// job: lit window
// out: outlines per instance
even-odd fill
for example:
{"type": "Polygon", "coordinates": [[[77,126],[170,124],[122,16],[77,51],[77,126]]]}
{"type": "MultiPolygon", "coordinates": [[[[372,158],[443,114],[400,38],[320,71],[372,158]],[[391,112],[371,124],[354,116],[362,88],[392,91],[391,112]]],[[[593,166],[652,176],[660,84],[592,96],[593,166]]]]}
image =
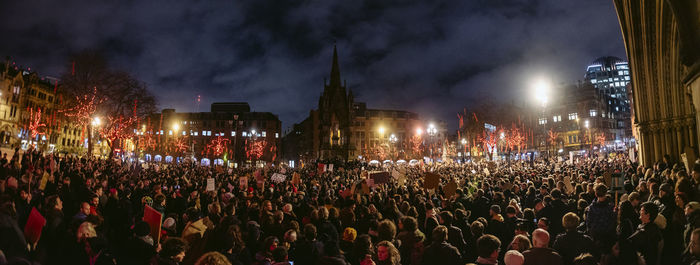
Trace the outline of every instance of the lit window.
{"type": "Polygon", "coordinates": [[[617,112],[618,110],[619,112],[619,107],[615,107],[617,112]]]}
{"type": "Polygon", "coordinates": [[[266,131],[263,131],[262,133],[262,137],[266,137],[266,131]]]}
{"type": "Polygon", "coordinates": [[[235,137],[236,136],[236,132],[234,131],[232,131],[231,134],[232,137],[235,137]]]}
{"type": "Polygon", "coordinates": [[[560,122],[561,120],[561,115],[555,115],[557,116],[553,116],[553,121],[556,122],[560,122]]]}
{"type": "Polygon", "coordinates": [[[246,137],[247,136],[247,132],[243,131],[242,133],[242,137],[246,137]]]}
{"type": "Polygon", "coordinates": [[[568,115],[568,119],[570,120],[574,120],[578,118],[577,113],[569,113],[568,115]]]}
{"type": "Polygon", "coordinates": [[[593,117],[597,116],[597,111],[595,109],[591,109],[589,113],[590,116],[593,117]]]}
{"type": "Polygon", "coordinates": [[[219,136],[219,133],[215,133],[215,136],[219,136]]]}
{"type": "Polygon", "coordinates": [[[163,130],[160,130],[160,134],[162,135],[164,133],[163,130]]]}
{"type": "Polygon", "coordinates": [[[547,119],[545,118],[539,118],[539,124],[542,125],[546,124],[547,123],[547,119]]]}
{"type": "Polygon", "coordinates": [[[193,134],[194,136],[198,136],[198,132],[194,132],[193,134]]]}
{"type": "Polygon", "coordinates": [[[182,135],[185,136],[186,134],[186,132],[184,131],[182,131],[182,135]]]}
{"type": "Polygon", "coordinates": [[[279,133],[275,133],[275,138],[279,138],[279,133]]]}
{"type": "Polygon", "coordinates": [[[211,136],[211,131],[207,131],[207,136],[211,136]]]}
{"type": "Polygon", "coordinates": [[[596,79],[592,79],[591,82],[592,84],[596,84],[597,82],[597,80],[596,79]]]}
{"type": "Polygon", "coordinates": [[[206,132],[204,129],[202,132],[202,136],[206,136],[206,132]]]}
{"type": "MultiPolygon", "coordinates": [[[[629,76],[625,76],[625,80],[630,80],[630,77],[629,76]]],[[[628,81],[628,83],[629,83],[629,82],[628,81]]]]}

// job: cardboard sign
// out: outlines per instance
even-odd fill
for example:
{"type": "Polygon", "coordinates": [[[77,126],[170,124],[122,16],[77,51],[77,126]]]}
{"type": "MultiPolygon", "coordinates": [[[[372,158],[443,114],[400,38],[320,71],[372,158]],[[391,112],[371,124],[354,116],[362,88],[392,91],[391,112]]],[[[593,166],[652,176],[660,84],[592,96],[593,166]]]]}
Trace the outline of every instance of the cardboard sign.
{"type": "Polygon", "coordinates": [[[611,187],[612,185],[612,172],[609,170],[603,174],[603,176],[605,184],[607,187],[611,187]]]}
{"type": "Polygon", "coordinates": [[[401,175],[401,173],[395,169],[393,169],[391,174],[394,179],[399,179],[401,175]]]}
{"type": "Polygon", "coordinates": [[[684,162],[688,174],[690,175],[694,166],[696,159],[696,155],[694,149],[690,147],[685,147],[684,152],[685,157],[686,159],[684,162]]]}
{"type": "Polygon", "coordinates": [[[391,177],[389,174],[389,172],[383,172],[377,171],[375,172],[371,172],[369,175],[369,179],[373,180],[373,183],[376,184],[381,184],[388,183],[391,177]]]}
{"type": "Polygon", "coordinates": [[[449,198],[455,195],[456,193],[457,188],[457,184],[453,178],[447,185],[446,185],[444,190],[445,194],[446,197],[449,198]]]}
{"type": "Polygon", "coordinates": [[[32,244],[39,241],[43,228],[46,223],[46,219],[35,209],[37,208],[32,208],[26,224],[24,228],[24,234],[26,239],[28,243],[32,244]]]}
{"type": "Polygon", "coordinates": [[[326,170],[326,165],[321,163],[318,163],[318,170],[317,170],[319,174],[321,174],[325,172],[326,170]]]}
{"type": "Polygon", "coordinates": [[[333,164],[329,164],[328,166],[327,164],[327,171],[332,172],[333,172],[334,165],[333,164]]]}
{"type": "Polygon", "coordinates": [[[573,186],[571,181],[571,177],[569,176],[565,176],[564,178],[564,182],[567,194],[572,194],[575,190],[573,186]]]}
{"type": "Polygon", "coordinates": [[[424,175],[424,188],[427,189],[436,189],[438,186],[440,180],[440,176],[438,174],[430,172],[426,172],[424,175]]]}
{"type": "Polygon", "coordinates": [[[145,205],[144,212],[143,221],[149,224],[151,237],[154,239],[154,242],[159,242],[162,220],[162,214],[148,205],[145,205]]]}
{"type": "Polygon", "coordinates": [[[274,173],[271,178],[271,181],[277,184],[285,181],[286,179],[286,175],[281,174],[277,173],[274,173]]]}
{"type": "Polygon", "coordinates": [[[615,174],[611,174],[611,191],[622,191],[624,186],[624,177],[622,173],[613,173],[615,174]]]}
{"type": "Polygon", "coordinates": [[[207,181],[206,187],[206,191],[214,191],[215,189],[215,179],[213,178],[208,178],[207,181]]]}
{"type": "Polygon", "coordinates": [[[248,185],[248,178],[246,177],[240,177],[239,180],[239,187],[242,191],[243,190],[247,189],[248,185]]]}

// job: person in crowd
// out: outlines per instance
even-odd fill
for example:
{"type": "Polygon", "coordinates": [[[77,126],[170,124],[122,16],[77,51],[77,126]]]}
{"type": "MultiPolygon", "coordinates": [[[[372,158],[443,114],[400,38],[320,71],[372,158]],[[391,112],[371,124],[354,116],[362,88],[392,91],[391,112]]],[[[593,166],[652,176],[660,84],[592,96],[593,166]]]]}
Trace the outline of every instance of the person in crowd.
{"type": "Polygon", "coordinates": [[[289,261],[289,256],[287,250],[287,248],[282,246],[283,247],[278,247],[273,250],[272,253],[274,263],[271,264],[273,265],[292,265],[289,261]]]}
{"type": "Polygon", "coordinates": [[[477,249],[478,256],[475,262],[478,265],[489,265],[498,264],[498,259],[499,251],[501,244],[500,240],[495,236],[488,234],[479,237],[477,241],[476,249],[477,249]]]}
{"type": "Polygon", "coordinates": [[[585,222],[588,233],[592,238],[599,249],[607,249],[611,246],[616,234],[616,216],[614,209],[615,206],[611,199],[607,194],[608,187],[604,184],[600,183],[594,186],[596,198],[587,209],[585,222]]]}
{"type": "MultiPolygon", "coordinates": [[[[357,233],[355,229],[351,227],[346,227],[343,232],[342,239],[339,246],[341,250],[344,253],[349,254],[347,253],[352,253],[353,246],[357,236],[357,233]]],[[[395,228],[394,230],[394,235],[395,233],[395,228]]]]}
{"type": "Polygon", "coordinates": [[[315,225],[309,223],[304,226],[304,239],[298,243],[297,248],[296,258],[294,261],[295,263],[304,264],[314,264],[320,259],[325,244],[316,239],[317,237],[317,230],[315,225]]]}
{"type": "Polygon", "coordinates": [[[203,255],[196,261],[195,265],[232,265],[229,261],[225,256],[220,253],[216,252],[208,252],[203,255]]]}
{"type": "Polygon", "coordinates": [[[557,236],[554,243],[553,248],[555,250],[561,255],[564,265],[568,265],[573,264],[574,258],[585,253],[594,253],[595,249],[593,240],[587,235],[577,230],[581,219],[573,212],[569,212],[563,216],[561,222],[565,231],[557,236]]]}
{"type": "Polygon", "coordinates": [[[509,245],[508,250],[515,250],[519,252],[520,253],[522,253],[531,248],[532,248],[532,245],[530,240],[527,236],[523,235],[518,235],[513,238],[513,239],[509,245]]]}
{"type": "Polygon", "coordinates": [[[660,255],[663,242],[662,232],[654,221],[659,213],[659,207],[653,202],[649,201],[642,204],[640,211],[640,219],[641,223],[636,232],[629,237],[628,240],[643,256],[646,265],[651,265],[660,264],[660,255]]]}
{"type": "Polygon", "coordinates": [[[431,264],[438,260],[439,260],[441,264],[452,265],[457,265],[461,263],[462,259],[461,255],[458,249],[450,244],[448,241],[448,228],[442,225],[438,225],[432,232],[432,242],[425,250],[422,259],[422,264],[426,265],[431,264]]]}
{"type": "Polygon", "coordinates": [[[377,265],[398,265],[402,264],[401,261],[401,257],[398,250],[391,242],[387,241],[382,241],[377,244],[376,257],[374,263],[377,265]]]}
{"type": "Polygon", "coordinates": [[[419,264],[424,250],[424,245],[425,235],[419,230],[416,218],[409,216],[403,216],[399,222],[399,227],[401,231],[398,236],[398,240],[401,241],[401,245],[399,249],[403,265],[415,264],[419,264]]]}
{"type": "Polygon", "coordinates": [[[505,264],[506,265],[523,265],[524,263],[524,257],[521,253],[516,250],[510,250],[505,253],[505,254],[503,259],[505,264]]]}
{"type": "Polygon", "coordinates": [[[186,242],[182,239],[173,237],[174,238],[170,238],[163,242],[162,248],[156,256],[152,264],[157,265],[179,265],[184,260],[186,253],[188,247],[186,242]]]}
{"type": "Polygon", "coordinates": [[[555,265],[559,265],[563,264],[561,256],[553,249],[549,248],[549,244],[550,238],[549,233],[545,230],[541,229],[537,229],[532,233],[533,243],[533,247],[523,253],[523,255],[525,258],[525,265],[548,264],[555,265]]]}

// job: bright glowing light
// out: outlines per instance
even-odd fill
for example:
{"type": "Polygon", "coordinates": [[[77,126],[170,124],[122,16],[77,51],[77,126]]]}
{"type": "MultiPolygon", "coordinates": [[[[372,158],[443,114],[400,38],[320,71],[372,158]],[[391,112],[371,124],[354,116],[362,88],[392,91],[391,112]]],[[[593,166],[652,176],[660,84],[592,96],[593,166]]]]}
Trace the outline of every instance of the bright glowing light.
{"type": "Polygon", "coordinates": [[[423,132],[421,128],[417,128],[416,130],[416,134],[418,135],[422,135],[422,131],[423,132]]]}
{"type": "Polygon", "coordinates": [[[466,145],[467,143],[466,139],[462,139],[461,142],[463,145],[466,145]]]}
{"type": "Polygon", "coordinates": [[[179,132],[180,127],[178,123],[174,123],[173,126],[173,130],[177,132],[178,130],[179,132]]]}
{"type": "Polygon", "coordinates": [[[585,128],[589,128],[589,122],[587,119],[584,123],[585,128]]]}
{"type": "Polygon", "coordinates": [[[397,138],[395,135],[396,134],[392,134],[391,133],[390,138],[389,140],[394,143],[397,142],[398,139],[397,138]]]}
{"type": "Polygon", "coordinates": [[[254,135],[256,135],[256,130],[252,129],[254,130],[251,130],[251,134],[254,135]]]}
{"type": "Polygon", "coordinates": [[[94,117],[92,123],[93,126],[99,126],[101,123],[101,121],[99,117],[94,117]]]}
{"type": "Polygon", "coordinates": [[[551,86],[549,82],[548,82],[544,79],[540,79],[535,82],[533,86],[534,90],[534,94],[537,100],[544,106],[547,104],[551,86]]]}
{"type": "Polygon", "coordinates": [[[379,133],[383,135],[385,131],[385,128],[383,127],[379,127],[378,130],[379,133]]]}
{"type": "Polygon", "coordinates": [[[558,153],[562,153],[563,151],[563,149],[559,149],[558,152],[558,153]]]}
{"type": "Polygon", "coordinates": [[[500,133],[500,138],[503,139],[505,138],[505,133],[503,132],[500,133]]]}

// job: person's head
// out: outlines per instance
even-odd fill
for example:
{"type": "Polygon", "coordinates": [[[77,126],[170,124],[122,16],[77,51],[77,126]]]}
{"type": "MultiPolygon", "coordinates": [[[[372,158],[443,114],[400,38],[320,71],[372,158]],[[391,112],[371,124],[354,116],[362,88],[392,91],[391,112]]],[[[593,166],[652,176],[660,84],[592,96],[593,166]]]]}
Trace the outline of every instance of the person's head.
{"type": "Polygon", "coordinates": [[[91,223],[86,221],[82,223],[79,227],[77,231],[76,236],[78,242],[84,242],[87,238],[96,237],[97,235],[94,225],[91,223]]]}
{"type": "Polygon", "coordinates": [[[409,216],[405,216],[400,219],[401,226],[402,225],[403,226],[403,230],[412,232],[419,228],[417,226],[417,221],[415,217],[409,216]]]}
{"type": "Polygon", "coordinates": [[[454,217],[452,213],[448,211],[442,211],[439,216],[440,222],[440,224],[442,224],[446,226],[451,226],[453,222],[454,217]]]}
{"type": "Polygon", "coordinates": [[[700,203],[699,203],[695,201],[690,201],[692,202],[687,203],[684,209],[685,216],[688,217],[692,215],[695,212],[699,210],[700,210],[700,203]]]}
{"type": "Polygon", "coordinates": [[[689,249],[690,253],[696,257],[700,257],[700,228],[695,228],[697,229],[693,230],[691,236],[689,244],[689,249]]]}
{"type": "Polygon", "coordinates": [[[511,205],[510,205],[506,207],[506,214],[508,218],[515,217],[516,215],[516,210],[515,206],[511,205]]]}
{"type": "Polygon", "coordinates": [[[674,187],[671,184],[665,183],[664,183],[659,186],[659,197],[673,196],[674,187]]]}
{"type": "Polygon", "coordinates": [[[183,240],[179,238],[175,237],[170,237],[163,242],[161,251],[159,253],[161,257],[179,262],[180,262],[184,259],[187,248],[187,243],[183,240]]]}
{"type": "Polygon", "coordinates": [[[578,226],[580,222],[580,219],[577,214],[573,213],[574,212],[569,212],[562,217],[562,224],[563,228],[567,231],[575,231],[578,226]]]}
{"type": "Polygon", "coordinates": [[[640,219],[643,225],[654,221],[656,218],[658,214],[659,210],[658,206],[655,203],[651,202],[646,202],[642,204],[640,211],[640,219]]]}
{"type": "Polygon", "coordinates": [[[632,205],[632,206],[636,208],[640,203],[641,202],[640,195],[638,192],[632,192],[628,197],[628,202],[629,200],[632,205]]]}
{"type": "Polygon", "coordinates": [[[525,235],[520,234],[522,235],[517,235],[515,236],[510,244],[509,249],[511,250],[515,250],[522,253],[523,252],[531,248],[533,246],[532,245],[529,238],[525,235]]]}
{"type": "Polygon", "coordinates": [[[264,251],[269,252],[273,251],[278,246],[279,242],[278,238],[274,236],[270,236],[266,238],[265,237],[263,248],[264,251]]]}
{"type": "Polygon", "coordinates": [[[355,241],[353,246],[354,252],[356,255],[360,256],[373,253],[372,241],[370,236],[366,234],[361,234],[363,235],[358,236],[355,241]]]}
{"type": "Polygon", "coordinates": [[[292,243],[297,241],[297,234],[296,230],[292,229],[290,229],[286,231],[284,235],[284,241],[287,242],[292,243]]]}
{"type": "Polygon", "coordinates": [[[83,202],[82,204],[81,202],[80,212],[86,215],[90,215],[91,209],[90,211],[91,207],[90,204],[87,202],[83,202]]]}
{"type": "Polygon", "coordinates": [[[519,252],[515,250],[510,250],[505,253],[504,257],[504,261],[505,265],[520,265],[524,264],[524,256],[519,252]]]}
{"type": "Polygon", "coordinates": [[[398,265],[400,262],[400,255],[397,248],[390,242],[388,241],[382,241],[377,244],[377,257],[380,262],[392,261],[391,262],[391,264],[398,265]]]}
{"type": "Polygon", "coordinates": [[[550,237],[549,233],[546,230],[537,228],[532,234],[533,242],[534,247],[544,248],[548,247],[549,243],[550,237]]]}
{"type": "Polygon", "coordinates": [[[534,221],[536,215],[535,214],[534,210],[530,208],[527,208],[523,210],[523,218],[526,220],[530,221],[534,221]]]}
{"type": "Polygon", "coordinates": [[[386,240],[391,241],[395,238],[396,234],[396,227],[392,221],[387,219],[379,223],[378,227],[377,228],[378,236],[378,240],[386,240]]]}
{"type": "Polygon", "coordinates": [[[350,227],[346,227],[343,232],[342,239],[344,241],[350,242],[354,242],[357,236],[357,232],[354,228],[350,227]]]}
{"type": "Polygon", "coordinates": [[[310,240],[311,241],[316,239],[317,233],[317,229],[315,226],[315,225],[309,223],[304,226],[304,236],[306,240],[310,240]]]}
{"type": "Polygon", "coordinates": [[[472,233],[472,235],[478,236],[482,235],[484,231],[484,224],[478,221],[474,221],[470,226],[470,229],[472,233]]]}
{"type": "Polygon", "coordinates": [[[487,259],[497,259],[501,243],[498,238],[490,234],[486,234],[478,238],[477,243],[477,252],[478,256],[487,259]]]}
{"type": "Polygon", "coordinates": [[[595,189],[595,193],[596,197],[600,200],[605,198],[607,194],[607,191],[608,189],[606,185],[602,183],[600,183],[596,185],[594,189],[595,189]]]}
{"type": "Polygon", "coordinates": [[[574,265],[597,265],[598,263],[594,256],[589,253],[583,253],[576,257],[573,262],[574,265]]]}
{"type": "Polygon", "coordinates": [[[432,241],[435,243],[437,243],[445,241],[448,239],[448,231],[447,227],[443,226],[444,225],[440,225],[433,229],[432,234],[432,241]]]}
{"type": "Polygon", "coordinates": [[[214,251],[203,254],[196,262],[195,265],[231,265],[227,257],[220,253],[215,251],[214,251]]]}
{"type": "Polygon", "coordinates": [[[286,248],[287,247],[278,247],[272,251],[272,256],[275,262],[283,262],[288,260],[288,252],[286,248]]]}
{"type": "Polygon", "coordinates": [[[548,230],[549,230],[549,228],[550,222],[548,218],[544,217],[543,217],[539,219],[537,225],[539,229],[548,230]]]}
{"type": "Polygon", "coordinates": [[[62,201],[59,197],[58,195],[51,195],[53,196],[49,196],[46,201],[47,203],[47,207],[48,209],[61,211],[63,209],[63,205],[62,201]]]}
{"type": "Polygon", "coordinates": [[[493,217],[493,216],[498,215],[501,213],[501,209],[499,205],[492,205],[490,208],[489,214],[493,217]]]}

